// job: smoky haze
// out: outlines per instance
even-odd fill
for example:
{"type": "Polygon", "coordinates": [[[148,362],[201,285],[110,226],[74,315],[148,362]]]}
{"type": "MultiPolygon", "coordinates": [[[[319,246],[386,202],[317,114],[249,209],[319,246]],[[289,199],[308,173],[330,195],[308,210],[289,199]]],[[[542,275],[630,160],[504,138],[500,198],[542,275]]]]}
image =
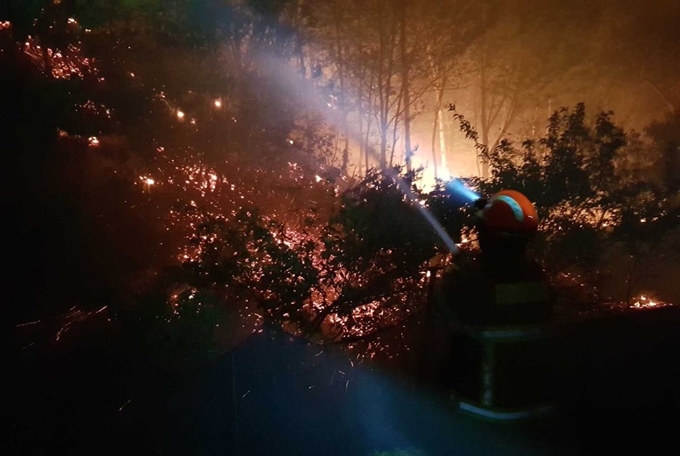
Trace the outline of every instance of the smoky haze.
{"type": "Polygon", "coordinates": [[[444,177],[452,175],[489,174],[484,163],[479,163],[470,144],[463,141],[457,126],[446,112],[451,103],[476,126],[482,142],[492,148],[503,138],[521,139],[544,129],[547,117],[560,108],[584,102],[591,112],[614,111],[616,122],[628,129],[642,130],[650,123],[677,109],[680,102],[680,33],[676,25],[680,17],[680,5],[674,1],[630,2],[609,1],[477,1],[452,0],[443,2],[421,1],[389,3],[376,1],[358,5],[342,2],[324,2],[310,9],[308,54],[306,71],[313,77],[316,68],[324,75],[319,85],[329,84],[330,102],[346,116],[346,121],[367,138],[363,143],[345,142],[358,163],[372,162],[366,149],[375,149],[383,162],[401,162],[414,151],[413,164],[426,166],[426,175],[444,177]]]}

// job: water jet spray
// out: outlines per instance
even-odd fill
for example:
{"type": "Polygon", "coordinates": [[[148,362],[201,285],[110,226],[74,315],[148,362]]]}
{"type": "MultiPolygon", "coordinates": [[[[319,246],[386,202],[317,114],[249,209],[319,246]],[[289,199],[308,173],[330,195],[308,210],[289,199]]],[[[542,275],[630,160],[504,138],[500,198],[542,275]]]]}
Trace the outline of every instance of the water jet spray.
{"type": "MultiPolygon", "coordinates": [[[[321,114],[328,123],[340,130],[346,126],[342,114],[333,108],[317,94],[313,84],[302,75],[296,71],[286,62],[262,54],[256,57],[256,62],[262,71],[275,76],[274,79],[280,88],[303,102],[312,110],[321,114]]],[[[391,168],[382,170],[395,182],[399,189],[420,212],[425,219],[432,227],[447,248],[452,254],[457,255],[460,250],[441,224],[427,208],[421,205],[411,189],[410,184],[391,168]]],[[[451,182],[452,189],[471,202],[480,197],[465,187],[459,179],[451,182]]],[[[362,141],[359,135],[347,125],[347,134],[354,140],[358,142],[362,141]]],[[[380,161],[376,153],[369,149],[369,153],[375,161],[380,161]]]]}

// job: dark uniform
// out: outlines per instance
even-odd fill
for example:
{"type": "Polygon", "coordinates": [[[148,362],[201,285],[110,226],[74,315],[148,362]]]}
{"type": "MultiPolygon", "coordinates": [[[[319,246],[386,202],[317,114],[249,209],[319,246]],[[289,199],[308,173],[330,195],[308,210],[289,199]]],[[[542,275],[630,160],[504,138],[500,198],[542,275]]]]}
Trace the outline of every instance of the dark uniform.
{"type": "Polygon", "coordinates": [[[456,264],[443,274],[436,301],[437,310],[444,318],[458,321],[463,324],[487,326],[528,324],[543,320],[550,316],[552,308],[552,296],[547,279],[540,265],[533,261],[525,258],[517,259],[510,264],[505,261],[493,261],[482,255],[463,255],[456,260],[456,264]]]}

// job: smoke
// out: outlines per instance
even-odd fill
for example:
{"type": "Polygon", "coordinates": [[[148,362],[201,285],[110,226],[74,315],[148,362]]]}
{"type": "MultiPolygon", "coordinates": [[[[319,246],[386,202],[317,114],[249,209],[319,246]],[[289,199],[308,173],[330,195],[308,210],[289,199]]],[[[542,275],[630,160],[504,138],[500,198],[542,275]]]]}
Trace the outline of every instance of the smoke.
{"type": "MultiPolygon", "coordinates": [[[[313,84],[286,62],[267,55],[261,54],[256,57],[255,62],[262,73],[271,77],[279,89],[300,102],[310,110],[320,113],[328,124],[332,125],[340,131],[343,125],[342,113],[335,109],[324,100],[318,92],[313,84]]],[[[388,168],[383,171],[395,182],[400,190],[420,212],[434,230],[450,252],[455,255],[460,251],[443,227],[427,208],[422,206],[408,183],[392,169],[388,168]]],[[[363,140],[358,133],[348,126],[347,133],[351,139],[359,143],[363,140]]],[[[374,160],[380,161],[375,152],[369,151],[374,160]]]]}

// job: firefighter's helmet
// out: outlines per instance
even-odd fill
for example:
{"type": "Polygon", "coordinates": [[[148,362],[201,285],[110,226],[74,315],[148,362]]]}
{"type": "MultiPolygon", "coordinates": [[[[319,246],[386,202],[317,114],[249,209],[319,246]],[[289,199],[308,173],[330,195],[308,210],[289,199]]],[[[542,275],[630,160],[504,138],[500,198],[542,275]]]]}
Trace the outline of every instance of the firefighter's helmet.
{"type": "Polygon", "coordinates": [[[538,216],[536,210],[531,202],[526,196],[519,192],[514,190],[502,190],[488,199],[479,214],[486,228],[493,231],[514,234],[519,234],[530,235],[536,232],[538,227],[538,216]]]}

